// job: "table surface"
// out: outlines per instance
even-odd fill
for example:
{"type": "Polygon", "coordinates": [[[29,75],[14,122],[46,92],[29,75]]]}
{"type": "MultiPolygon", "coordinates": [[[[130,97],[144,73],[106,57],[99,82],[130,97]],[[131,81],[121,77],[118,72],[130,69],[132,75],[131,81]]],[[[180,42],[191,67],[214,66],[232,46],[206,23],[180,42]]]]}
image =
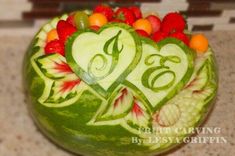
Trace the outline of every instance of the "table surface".
{"type": "MultiPolygon", "coordinates": [[[[26,108],[25,97],[22,84],[22,78],[21,71],[23,56],[32,37],[32,36],[22,34],[14,36],[14,35],[9,36],[5,34],[6,35],[0,35],[0,84],[0,156],[73,156],[73,154],[67,152],[58,147],[45,138],[34,124],[26,108]]],[[[214,49],[219,69],[219,89],[217,99],[213,110],[204,126],[207,127],[217,127],[221,128],[221,133],[219,134],[208,136],[224,137],[227,141],[227,143],[219,144],[210,144],[208,143],[204,144],[194,143],[187,144],[178,149],[166,154],[168,156],[218,156],[233,156],[235,153],[235,138],[234,134],[235,130],[235,104],[234,100],[235,90],[235,31],[219,31],[217,32],[207,32],[205,33],[209,40],[211,45],[214,49]]]]}

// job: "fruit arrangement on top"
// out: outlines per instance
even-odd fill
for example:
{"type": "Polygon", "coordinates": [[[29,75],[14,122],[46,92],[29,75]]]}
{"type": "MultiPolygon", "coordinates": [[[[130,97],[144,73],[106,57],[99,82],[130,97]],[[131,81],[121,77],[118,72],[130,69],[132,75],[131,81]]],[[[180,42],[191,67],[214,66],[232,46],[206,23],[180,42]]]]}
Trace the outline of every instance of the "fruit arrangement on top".
{"type": "Polygon", "coordinates": [[[192,34],[186,30],[188,26],[183,16],[176,12],[167,13],[162,19],[155,15],[148,15],[144,17],[138,7],[122,7],[114,9],[105,5],[98,5],[91,11],[77,11],[54,18],[44,25],[34,38],[25,56],[23,73],[28,97],[30,100],[29,109],[36,123],[45,134],[56,143],[73,152],[84,155],[101,156],[105,155],[112,156],[128,156],[132,155],[141,156],[149,156],[158,154],[184,142],[184,139],[194,133],[193,129],[201,124],[211,107],[217,91],[217,77],[216,66],[212,49],[208,44],[207,38],[202,34],[192,34]]]}
{"type": "Polygon", "coordinates": [[[91,29],[97,32],[101,27],[110,22],[125,23],[133,27],[138,34],[144,37],[150,38],[156,42],[158,42],[168,37],[176,38],[184,42],[188,46],[196,51],[196,52],[201,53],[206,52],[208,48],[208,41],[206,37],[202,34],[185,34],[184,32],[186,29],[186,22],[184,18],[180,13],[174,12],[169,13],[161,20],[159,16],[153,15],[148,15],[147,17],[143,17],[141,10],[137,6],[127,7],[122,7],[114,10],[110,7],[106,5],[99,5],[94,8],[92,13],[88,14],[83,11],[79,11],[71,13],[66,20],[60,20],[58,24],[57,23],[57,28],[50,31],[47,36],[47,44],[45,48],[46,55],[47,54],[56,52],[64,55],[64,44],[67,38],[69,37],[78,30],[85,29],[91,29]]]}

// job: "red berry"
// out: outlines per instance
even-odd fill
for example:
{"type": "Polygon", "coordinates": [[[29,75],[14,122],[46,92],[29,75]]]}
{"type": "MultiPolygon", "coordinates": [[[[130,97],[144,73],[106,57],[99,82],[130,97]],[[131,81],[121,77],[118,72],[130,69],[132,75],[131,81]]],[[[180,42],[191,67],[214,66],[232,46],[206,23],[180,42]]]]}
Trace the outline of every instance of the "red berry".
{"type": "Polygon", "coordinates": [[[77,31],[76,27],[75,27],[67,22],[63,20],[60,20],[57,25],[57,30],[59,38],[64,45],[68,37],[70,37],[73,33],[77,31]]]}
{"type": "Polygon", "coordinates": [[[135,21],[135,16],[132,12],[132,11],[125,7],[122,7],[118,9],[115,13],[116,14],[116,18],[126,23],[127,24],[132,25],[135,21]]]}
{"type": "Polygon", "coordinates": [[[176,32],[174,33],[173,33],[169,36],[177,39],[178,39],[182,41],[187,45],[189,45],[189,39],[187,35],[182,32],[176,32]]]}
{"type": "Polygon", "coordinates": [[[185,29],[186,24],[184,19],[182,15],[178,13],[174,12],[173,13],[169,13],[163,18],[161,27],[161,31],[168,33],[181,32],[185,29]]]}
{"type": "Polygon", "coordinates": [[[142,18],[142,13],[139,7],[133,6],[129,7],[129,8],[133,13],[134,14],[136,19],[138,19],[142,18]]]}
{"type": "Polygon", "coordinates": [[[101,28],[98,26],[92,25],[94,26],[90,26],[90,30],[91,29],[95,31],[97,31],[101,28]]]}
{"type": "Polygon", "coordinates": [[[156,42],[158,42],[166,38],[167,36],[168,35],[164,32],[158,31],[159,32],[155,32],[152,36],[152,39],[156,42]]]}
{"type": "Polygon", "coordinates": [[[70,14],[66,20],[68,23],[74,26],[75,26],[74,14],[71,14],[71,16],[70,14]]]}
{"type": "Polygon", "coordinates": [[[111,7],[104,5],[100,4],[102,5],[98,5],[94,8],[93,13],[101,13],[106,16],[106,18],[109,20],[107,21],[111,21],[113,19],[114,13],[111,7]]]}
{"type": "Polygon", "coordinates": [[[52,41],[51,41],[47,43],[44,49],[45,50],[45,54],[58,53],[64,56],[65,54],[63,42],[62,44],[61,41],[57,39],[52,41]]]}
{"type": "Polygon", "coordinates": [[[157,16],[153,15],[150,15],[145,18],[151,23],[153,33],[154,33],[160,30],[161,25],[161,21],[157,16]]]}
{"type": "Polygon", "coordinates": [[[142,30],[137,30],[139,29],[135,30],[139,35],[145,37],[149,37],[149,35],[146,31],[142,30]]]}

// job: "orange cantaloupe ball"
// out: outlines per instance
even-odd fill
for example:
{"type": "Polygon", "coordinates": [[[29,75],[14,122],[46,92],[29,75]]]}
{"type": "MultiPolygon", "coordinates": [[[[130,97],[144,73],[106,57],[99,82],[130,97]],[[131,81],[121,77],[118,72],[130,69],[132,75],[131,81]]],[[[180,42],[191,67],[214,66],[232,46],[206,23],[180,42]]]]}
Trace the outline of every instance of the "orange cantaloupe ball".
{"type": "Polygon", "coordinates": [[[95,13],[91,15],[90,15],[88,19],[89,21],[90,26],[96,26],[100,27],[108,23],[108,21],[105,15],[104,15],[100,13],[95,13]]]}
{"type": "Polygon", "coordinates": [[[59,38],[58,35],[57,30],[56,29],[52,29],[52,30],[48,32],[46,41],[49,42],[55,40],[59,38]]]}
{"type": "Polygon", "coordinates": [[[190,48],[194,49],[195,51],[199,53],[203,53],[207,51],[209,45],[208,40],[203,34],[196,34],[192,35],[192,36],[190,40],[190,43],[189,44],[190,48]]]}
{"type": "Polygon", "coordinates": [[[146,19],[142,19],[144,18],[140,19],[139,19],[133,23],[133,26],[135,30],[143,30],[149,34],[149,36],[152,32],[152,26],[150,22],[146,19]]]}

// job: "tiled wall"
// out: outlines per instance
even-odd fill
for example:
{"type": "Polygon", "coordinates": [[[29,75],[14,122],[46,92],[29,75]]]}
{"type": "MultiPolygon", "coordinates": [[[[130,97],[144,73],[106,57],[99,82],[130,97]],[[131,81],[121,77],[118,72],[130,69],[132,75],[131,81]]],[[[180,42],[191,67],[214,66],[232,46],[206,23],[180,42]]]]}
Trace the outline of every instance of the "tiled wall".
{"type": "MultiPolygon", "coordinates": [[[[118,5],[139,5],[144,12],[157,12],[160,16],[164,16],[167,12],[172,11],[179,11],[184,14],[188,17],[188,24],[190,30],[235,30],[235,0],[151,0],[140,0],[134,3],[133,0],[125,0],[121,2],[123,3],[118,3],[114,0],[107,2],[113,6],[118,5]]],[[[39,27],[41,23],[49,18],[60,14],[65,11],[69,11],[77,9],[86,8],[91,8],[99,2],[92,0],[88,1],[74,0],[0,0],[0,28],[13,27],[39,27]]]]}

